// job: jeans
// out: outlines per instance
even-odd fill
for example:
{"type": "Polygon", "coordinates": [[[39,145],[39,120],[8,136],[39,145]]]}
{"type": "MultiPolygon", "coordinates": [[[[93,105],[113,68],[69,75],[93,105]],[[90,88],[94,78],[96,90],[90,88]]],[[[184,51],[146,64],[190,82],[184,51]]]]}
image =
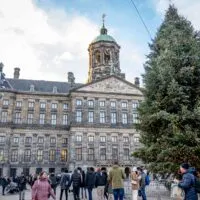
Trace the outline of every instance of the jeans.
{"type": "Polygon", "coordinates": [[[19,193],[19,200],[25,200],[25,190],[20,190],[19,193]]]}
{"type": "Polygon", "coordinates": [[[66,199],[67,200],[68,200],[68,189],[61,189],[60,198],[60,200],[62,200],[63,191],[65,191],[66,199]]]}
{"type": "Polygon", "coordinates": [[[141,194],[142,200],[146,200],[146,199],[145,186],[144,188],[140,188],[140,192],[141,194]]]}
{"type": "Polygon", "coordinates": [[[92,188],[88,188],[88,200],[92,200],[92,188]]]}
{"type": "Polygon", "coordinates": [[[124,189],[123,188],[119,188],[117,189],[113,189],[114,200],[123,200],[124,194],[124,189]]]}
{"type": "Polygon", "coordinates": [[[73,186],[73,190],[74,200],[80,200],[79,193],[80,195],[80,187],[73,186]]]}

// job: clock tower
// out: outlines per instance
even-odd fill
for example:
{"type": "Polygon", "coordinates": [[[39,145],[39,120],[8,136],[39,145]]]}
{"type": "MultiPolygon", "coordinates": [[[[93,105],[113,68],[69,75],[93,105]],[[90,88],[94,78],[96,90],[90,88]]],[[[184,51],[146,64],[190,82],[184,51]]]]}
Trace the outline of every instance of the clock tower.
{"type": "Polygon", "coordinates": [[[117,43],[113,37],[107,34],[108,31],[105,27],[104,22],[105,15],[103,15],[103,24],[101,29],[100,30],[100,35],[95,38],[89,46],[88,50],[89,52],[89,67],[88,78],[88,82],[92,82],[109,76],[111,75],[115,75],[121,77],[121,78],[125,78],[125,74],[121,73],[119,57],[120,49],[120,47],[117,43]]]}

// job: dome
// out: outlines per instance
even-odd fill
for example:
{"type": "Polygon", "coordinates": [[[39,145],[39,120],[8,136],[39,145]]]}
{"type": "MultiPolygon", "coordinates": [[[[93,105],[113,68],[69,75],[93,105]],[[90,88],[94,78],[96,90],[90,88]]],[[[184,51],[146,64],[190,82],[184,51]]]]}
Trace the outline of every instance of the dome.
{"type": "Polygon", "coordinates": [[[91,42],[93,43],[103,41],[107,42],[105,41],[110,42],[116,42],[114,38],[111,36],[106,34],[102,34],[98,36],[91,42]]]}
{"type": "Polygon", "coordinates": [[[104,25],[104,21],[103,24],[103,25],[101,29],[100,30],[100,35],[95,38],[92,42],[92,43],[101,42],[99,41],[111,42],[115,42],[116,43],[115,39],[111,36],[106,33],[108,32],[104,25]]]}

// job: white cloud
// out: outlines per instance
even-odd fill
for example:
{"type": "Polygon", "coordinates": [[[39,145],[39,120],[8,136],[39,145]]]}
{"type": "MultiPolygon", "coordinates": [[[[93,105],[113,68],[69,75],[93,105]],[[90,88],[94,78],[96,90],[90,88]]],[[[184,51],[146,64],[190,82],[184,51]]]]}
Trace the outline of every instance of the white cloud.
{"type": "MultiPolygon", "coordinates": [[[[190,20],[196,29],[200,29],[200,20],[199,22],[200,16],[200,11],[199,13],[200,7],[200,1],[198,0],[173,0],[172,2],[178,9],[179,13],[183,15],[189,20],[190,20]]],[[[169,3],[169,1],[165,0],[153,0],[155,4],[157,12],[163,15],[166,10],[167,10],[169,3]]]]}
{"type": "Polygon", "coordinates": [[[66,80],[68,70],[69,71],[73,71],[79,81],[87,80],[88,62],[88,54],[87,49],[90,42],[98,33],[98,26],[90,20],[83,16],[75,15],[70,15],[62,10],[54,9],[47,12],[37,7],[34,4],[32,0],[19,0],[15,1],[11,0],[1,0],[0,3],[0,56],[1,54],[0,61],[5,64],[4,71],[8,78],[12,76],[14,67],[21,67],[21,78],[43,79],[50,80],[66,80]]]}

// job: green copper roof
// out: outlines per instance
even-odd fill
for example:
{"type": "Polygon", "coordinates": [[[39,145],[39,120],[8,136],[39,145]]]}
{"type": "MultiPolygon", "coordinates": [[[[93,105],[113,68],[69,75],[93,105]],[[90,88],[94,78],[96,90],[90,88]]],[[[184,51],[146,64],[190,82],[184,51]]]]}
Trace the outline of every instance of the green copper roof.
{"type": "Polygon", "coordinates": [[[105,34],[101,34],[95,38],[92,42],[93,43],[102,41],[115,42],[116,42],[114,38],[112,36],[105,34]]]}

